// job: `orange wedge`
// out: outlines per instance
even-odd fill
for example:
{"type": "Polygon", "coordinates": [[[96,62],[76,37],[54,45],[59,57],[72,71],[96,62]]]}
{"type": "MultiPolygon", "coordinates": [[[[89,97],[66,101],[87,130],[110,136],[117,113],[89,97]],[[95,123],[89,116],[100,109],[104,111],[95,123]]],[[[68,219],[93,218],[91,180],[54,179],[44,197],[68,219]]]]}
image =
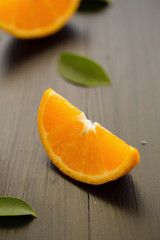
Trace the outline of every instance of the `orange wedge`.
{"type": "Polygon", "coordinates": [[[131,171],[140,161],[138,150],[130,146],[97,123],[93,123],[85,117],[84,113],[75,107],[61,96],[51,89],[48,89],[44,94],[39,108],[38,117],[38,126],[41,139],[48,156],[57,167],[65,174],[79,181],[96,185],[105,183],[117,179],[131,171]]]}
{"type": "Polygon", "coordinates": [[[0,28],[19,38],[25,38],[23,39],[32,38],[36,38],[40,37],[47,36],[56,32],[64,26],[77,9],[80,3],[80,0],[22,0],[0,0],[0,28]]]}

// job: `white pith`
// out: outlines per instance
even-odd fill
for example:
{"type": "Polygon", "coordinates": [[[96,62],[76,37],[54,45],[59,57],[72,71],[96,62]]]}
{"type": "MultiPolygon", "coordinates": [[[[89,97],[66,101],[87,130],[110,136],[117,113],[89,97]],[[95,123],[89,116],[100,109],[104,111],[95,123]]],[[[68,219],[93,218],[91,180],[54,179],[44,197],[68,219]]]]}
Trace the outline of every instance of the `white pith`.
{"type": "Polygon", "coordinates": [[[94,131],[92,132],[96,133],[96,127],[98,124],[99,123],[95,122],[94,123],[91,121],[87,119],[82,120],[81,121],[84,125],[84,127],[82,131],[82,133],[88,133],[88,131],[94,131]]]}

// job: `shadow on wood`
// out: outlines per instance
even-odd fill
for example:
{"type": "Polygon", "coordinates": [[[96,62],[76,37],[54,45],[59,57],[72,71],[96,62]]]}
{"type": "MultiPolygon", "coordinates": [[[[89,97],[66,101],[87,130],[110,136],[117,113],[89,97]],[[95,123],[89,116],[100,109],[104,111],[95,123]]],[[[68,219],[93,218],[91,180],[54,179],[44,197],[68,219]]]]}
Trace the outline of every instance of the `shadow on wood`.
{"type": "Polygon", "coordinates": [[[109,182],[105,184],[99,185],[91,185],[79,182],[75,180],[70,178],[62,173],[55,167],[53,163],[51,163],[51,167],[54,172],[64,178],[72,184],[80,188],[89,194],[93,195],[97,198],[103,200],[103,201],[121,209],[128,212],[135,214],[139,214],[143,212],[143,208],[139,192],[137,187],[133,180],[131,175],[126,175],[115,181],[109,182]]]}
{"type": "Polygon", "coordinates": [[[99,186],[94,186],[88,187],[88,189],[89,193],[94,195],[98,198],[109,203],[114,206],[118,207],[123,210],[133,213],[138,213],[142,212],[142,205],[139,198],[139,193],[137,188],[133,180],[131,175],[126,175],[115,181],[110,182],[99,186]]]}
{"type": "Polygon", "coordinates": [[[23,63],[34,56],[39,55],[48,50],[50,50],[53,48],[55,48],[62,43],[64,44],[66,42],[70,40],[77,39],[81,39],[81,33],[76,30],[72,25],[67,25],[61,30],[57,33],[53,35],[43,38],[38,39],[24,40],[12,38],[9,42],[4,55],[4,67],[6,68],[6,72],[10,72],[14,67],[18,67],[23,63]]]}
{"type": "Polygon", "coordinates": [[[35,218],[31,216],[2,216],[4,217],[0,217],[0,229],[10,229],[21,228],[31,223],[31,221],[35,218]]]}

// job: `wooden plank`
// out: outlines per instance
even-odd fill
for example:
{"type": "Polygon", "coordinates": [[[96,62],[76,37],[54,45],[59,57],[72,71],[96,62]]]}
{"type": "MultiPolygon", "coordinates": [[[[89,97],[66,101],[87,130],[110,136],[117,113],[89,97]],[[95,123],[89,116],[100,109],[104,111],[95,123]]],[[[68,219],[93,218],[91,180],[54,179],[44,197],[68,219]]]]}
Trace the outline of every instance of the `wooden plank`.
{"type": "Polygon", "coordinates": [[[37,114],[40,101],[43,93],[47,88],[51,87],[71,101],[81,109],[85,111],[85,90],[67,83],[61,79],[57,72],[57,62],[60,52],[66,49],[75,50],[79,45],[79,52],[83,45],[83,35],[73,28],[68,26],[55,36],[44,39],[32,41],[25,41],[17,40],[2,33],[1,32],[0,52],[0,133],[0,181],[1,185],[0,190],[0,196],[8,195],[23,198],[31,204],[37,215],[37,219],[34,220],[21,218],[9,219],[0,218],[0,239],[17,239],[58,239],[88,239],[88,193],[74,184],[67,178],[58,171],[47,157],[40,141],[37,125],[37,114]]]}
{"type": "Polygon", "coordinates": [[[94,120],[98,121],[114,133],[139,149],[141,156],[141,163],[132,173],[116,182],[107,184],[103,186],[90,188],[90,239],[110,239],[114,240],[123,239],[129,240],[136,239],[146,240],[153,239],[158,240],[160,237],[160,219],[159,184],[160,186],[159,173],[160,165],[159,158],[160,126],[159,128],[160,116],[159,106],[160,98],[160,84],[159,77],[160,55],[160,30],[159,26],[160,20],[160,1],[131,1],[120,0],[115,2],[114,6],[106,11],[100,16],[90,21],[89,26],[91,38],[94,39],[91,43],[88,50],[91,56],[99,59],[108,70],[114,84],[109,88],[101,88],[94,90],[90,90],[88,98],[88,107],[89,117],[94,120]],[[144,146],[140,145],[143,139],[148,143],[144,146]],[[105,22],[105,27],[101,27],[103,22],[105,22]]]}

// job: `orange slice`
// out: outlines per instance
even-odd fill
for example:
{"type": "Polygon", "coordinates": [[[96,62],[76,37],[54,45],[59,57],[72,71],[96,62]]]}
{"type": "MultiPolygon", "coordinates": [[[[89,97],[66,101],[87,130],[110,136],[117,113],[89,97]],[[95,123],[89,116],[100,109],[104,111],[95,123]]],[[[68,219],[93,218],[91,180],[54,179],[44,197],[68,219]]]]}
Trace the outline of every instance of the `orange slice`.
{"type": "Polygon", "coordinates": [[[114,180],[126,174],[138,164],[140,159],[137,149],[130,146],[97,123],[93,123],[85,117],[84,113],[72,105],[68,101],[51,89],[48,89],[44,94],[39,108],[38,117],[38,126],[41,139],[48,156],[57,167],[64,173],[70,177],[85,183],[98,185],[114,180]]]}
{"type": "Polygon", "coordinates": [[[80,0],[22,0],[0,0],[0,28],[19,38],[36,38],[46,36],[52,34],[56,32],[64,26],[73,14],[77,9],[80,3],[80,0]]]}

